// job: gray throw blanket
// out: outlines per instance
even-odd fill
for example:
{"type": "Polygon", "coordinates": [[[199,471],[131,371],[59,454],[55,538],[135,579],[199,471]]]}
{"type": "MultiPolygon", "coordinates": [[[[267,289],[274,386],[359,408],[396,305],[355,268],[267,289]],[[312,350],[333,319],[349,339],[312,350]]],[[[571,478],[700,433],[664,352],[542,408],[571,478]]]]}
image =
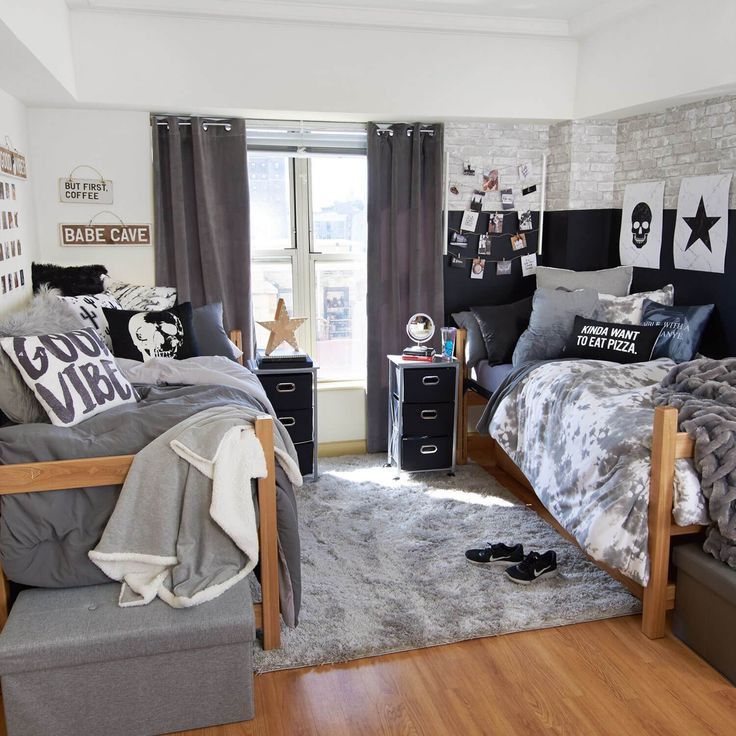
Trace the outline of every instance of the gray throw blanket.
{"type": "Polygon", "coordinates": [[[736,569],[736,358],[717,360],[703,358],[678,365],[664,378],[661,385],[654,390],[655,404],[674,406],[679,410],[679,427],[695,440],[694,464],[701,477],[702,490],[708,500],[711,523],[703,550],[736,569]]]}
{"type": "MultiPolygon", "coordinates": [[[[120,605],[143,605],[158,596],[173,607],[190,607],[218,596],[249,573],[258,561],[257,521],[250,480],[266,475],[266,458],[251,425],[260,412],[246,407],[233,405],[207,409],[181,422],[152,442],[136,455],[113,512],[97,547],[89,553],[90,559],[110,577],[123,582],[120,605]]],[[[302,484],[294,447],[280,424],[275,424],[274,438],[276,458],[294,485],[302,484]]]]}

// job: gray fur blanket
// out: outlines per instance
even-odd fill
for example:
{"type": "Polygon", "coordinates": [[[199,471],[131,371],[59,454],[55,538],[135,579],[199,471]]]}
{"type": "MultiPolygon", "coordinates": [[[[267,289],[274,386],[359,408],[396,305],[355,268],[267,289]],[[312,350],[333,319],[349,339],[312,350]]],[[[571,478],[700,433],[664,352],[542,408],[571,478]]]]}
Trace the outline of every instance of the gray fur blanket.
{"type": "Polygon", "coordinates": [[[705,551],[736,569],[736,358],[717,360],[703,358],[678,365],[672,369],[655,390],[654,397],[656,404],[673,406],[678,409],[680,430],[688,432],[695,441],[694,464],[701,477],[701,487],[708,501],[711,523],[704,547],[705,551]]]}

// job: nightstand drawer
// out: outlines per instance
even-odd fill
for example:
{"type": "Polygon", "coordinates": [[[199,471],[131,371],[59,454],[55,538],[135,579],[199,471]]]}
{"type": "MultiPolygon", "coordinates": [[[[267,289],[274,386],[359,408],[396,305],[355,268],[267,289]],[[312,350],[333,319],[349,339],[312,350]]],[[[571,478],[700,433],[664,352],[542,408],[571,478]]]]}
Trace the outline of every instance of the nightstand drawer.
{"type": "Polygon", "coordinates": [[[452,368],[438,366],[425,369],[404,369],[404,389],[403,402],[408,403],[446,403],[453,402],[455,398],[455,380],[456,370],[452,368]]]}
{"type": "Polygon", "coordinates": [[[284,375],[260,375],[259,379],[265,390],[268,397],[277,413],[283,410],[304,409],[311,408],[313,400],[312,389],[312,373],[290,373],[284,371],[284,375]]]}
{"type": "Polygon", "coordinates": [[[410,404],[404,403],[402,414],[402,437],[443,436],[453,434],[454,412],[454,403],[432,404],[410,404]]]}
{"type": "Polygon", "coordinates": [[[314,454],[314,443],[310,441],[311,442],[306,442],[295,444],[295,448],[297,453],[300,471],[304,475],[312,474],[313,470],[314,454]]]}
{"type": "Polygon", "coordinates": [[[439,437],[406,438],[401,440],[401,469],[407,471],[415,471],[448,468],[453,465],[452,451],[453,447],[453,436],[439,437]]]}
{"type": "Polygon", "coordinates": [[[291,438],[294,443],[307,442],[313,440],[313,413],[311,408],[307,409],[299,409],[288,411],[277,411],[277,417],[282,423],[287,430],[291,438]]]}

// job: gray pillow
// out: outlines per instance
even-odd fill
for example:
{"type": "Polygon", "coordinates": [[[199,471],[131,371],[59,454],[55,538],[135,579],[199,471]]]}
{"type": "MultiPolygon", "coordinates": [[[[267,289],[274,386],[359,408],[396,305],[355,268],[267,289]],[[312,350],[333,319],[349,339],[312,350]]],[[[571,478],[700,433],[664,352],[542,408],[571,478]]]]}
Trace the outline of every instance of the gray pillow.
{"type": "Polygon", "coordinates": [[[510,304],[491,306],[476,307],[470,308],[477,320],[485,345],[488,361],[490,365],[509,364],[516,345],[521,334],[528,326],[532,309],[532,296],[510,304]]]}
{"type": "Polygon", "coordinates": [[[532,360],[545,360],[559,358],[562,354],[566,343],[572,332],[576,316],[592,318],[599,304],[598,293],[595,289],[582,289],[574,291],[554,290],[538,287],[533,298],[533,306],[529,326],[519,339],[513,354],[512,362],[514,366],[532,360]]]}
{"type": "Polygon", "coordinates": [[[562,288],[571,291],[582,289],[592,289],[601,294],[610,294],[616,296],[625,296],[629,294],[633,273],[633,266],[622,266],[596,271],[577,271],[540,266],[536,270],[537,288],[557,289],[562,288]]]}
{"type": "Polygon", "coordinates": [[[659,289],[647,292],[641,292],[622,297],[617,297],[607,294],[599,294],[599,306],[594,319],[601,321],[637,325],[642,323],[644,305],[647,300],[657,302],[663,305],[672,306],[674,302],[674,287],[671,283],[659,289]]]}
{"type": "Polygon", "coordinates": [[[200,355],[207,356],[223,356],[235,361],[243,354],[229,338],[224,328],[223,321],[223,308],[221,303],[212,303],[193,309],[193,325],[198,345],[200,355]]]}
{"type": "MultiPolygon", "coordinates": [[[[83,322],[73,309],[59,299],[60,291],[42,286],[26,308],[0,318],[0,337],[32,336],[70,332],[84,327],[83,322]]],[[[20,423],[49,423],[49,417],[28,386],[7,354],[0,349],[0,410],[12,421],[20,423]]]]}
{"type": "Polygon", "coordinates": [[[465,358],[468,370],[472,370],[481,360],[487,360],[487,355],[486,348],[478,322],[472,311],[457,312],[451,315],[458,327],[466,330],[467,334],[465,353],[465,358]]]}

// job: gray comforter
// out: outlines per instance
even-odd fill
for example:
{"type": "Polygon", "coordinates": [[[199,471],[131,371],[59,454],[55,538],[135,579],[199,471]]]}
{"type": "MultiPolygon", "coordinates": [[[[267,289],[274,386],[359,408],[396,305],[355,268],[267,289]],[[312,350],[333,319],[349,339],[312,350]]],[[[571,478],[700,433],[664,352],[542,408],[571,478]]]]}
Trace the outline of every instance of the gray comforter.
{"type": "Polygon", "coordinates": [[[700,475],[703,493],[707,497],[711,523],[704,546],[705,551],[736,569],[736,358],[717,360],[705,358],[678,365],[672,369],[654,393],[655,404],[677,407],[680,429],[689,433],[695,439],[694,458],[695,466],[700,475]]]}
{"type": "MultiPolygon", "coordinates": [[[[44,587],[70,587],[109,582],[108,578],[88,559],[88,553],[98,542],[117,501],[119,486],[5,496],[0,499],[0,555],[8,579],[26,585],[44,587]]],[[[134,454],[175,425],[201,411],[216,406],[242,406],[262,411],[271,409],[250,392],[233,387],[209,385],[183,386],[136,385],[142,400],[136,405],[124,405],[95,416],[71,428],[62,428],[47,424],[19,425],[0,429],[0,461],[4,464],[134,454]]],[[[301,593],[300,549],[294,489],[282,469],[276,469],[279,541],[291,583],[295,620],[298,615],[301,593]]]]}

